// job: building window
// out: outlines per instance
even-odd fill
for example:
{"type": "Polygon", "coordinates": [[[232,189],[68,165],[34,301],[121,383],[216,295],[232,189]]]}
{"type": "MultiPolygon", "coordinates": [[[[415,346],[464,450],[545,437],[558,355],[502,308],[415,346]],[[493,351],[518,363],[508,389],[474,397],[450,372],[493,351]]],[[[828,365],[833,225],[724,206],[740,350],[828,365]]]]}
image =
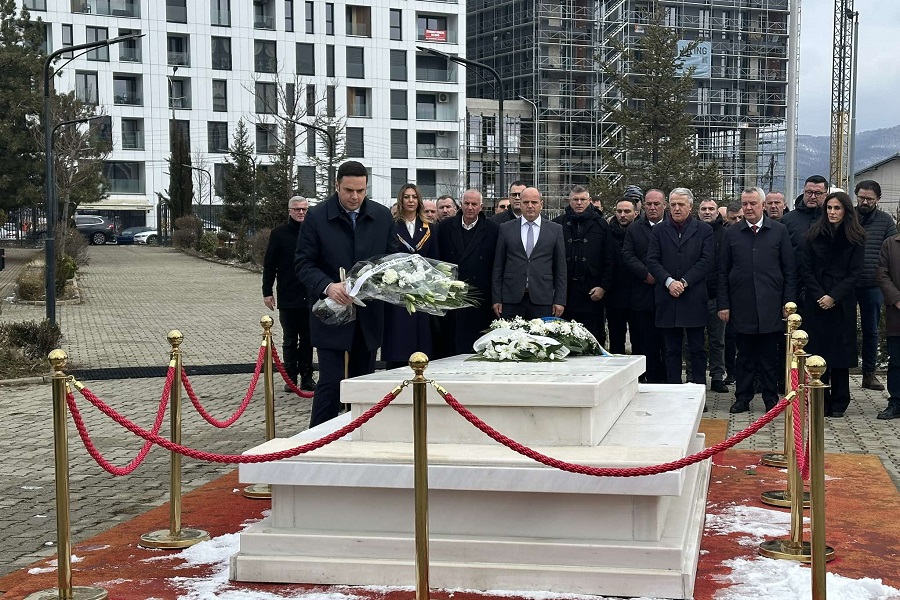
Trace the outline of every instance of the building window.
{"type": "Polygon", "coordinates": [[[334,35],[334,3],[326,3],[325,8],[325,30],[326,35],[334,35]]]}
{"type": "Polygon", "coordinates": [[[190,78],[177,78],[173,77],[169,79],[169,107],[175,109],[191,109],[190,84],[190,78]]]}
{"type": "Polygon", "coordinates": [[[364,149],[364,129],[357,127],[345,127],[345,143],[346,153],[348,157],[361,158],[365,158],[364,149]]]}
{"type": "MultiPolygon", "coordinates": [[[[103,41],[108,39],[108,29],[104,27],[94,27],[88,26],[86,29],[86,43],[103,41]]],[[[91,61],[98,61],[109,62],[109,49],[107,45],[88,52],[86,58],[91,61]]]]}
{"type": "Polygon", "coordinates": [[[47,9],[46,4],[46,0],[24,0],[24,7],[29,10],[46,11],[47,9]]]}
{"type": "Polygon", "coordinates": [[[305,33],[310,34],[314,34],[314,2],[310,1],[305,1],[305,33]]]}
{"type": "Polygon", "coordinates": [[[371,89],[367,88],[359,88],[347,87],[347,109],[349,117],[371,117],[370,107],[371,89]]]}
{"type": "Polygon", "coordinates": [[[228,110],[227,105],[227,81],[214,79],[212,82],[212,101],[213,111],[218,112],[225,112],[228,110]]]}
{"type": "Polygon", "coordinates": [[[408,177],[408,170],[405,168],[391,168],[391,190],[399,190],[404,185],[409,182],[408,177]]]}
{"type": "Polygon", "coordinates": [[[99,104],[98,95],[98,76],[96,71],[76,71],[76,98],[86,104],[95,105],[99,104]]]}
{"type": "Polygon", "coordinates": [[[436,114],[437,110],[436,101],[436,94],[433,93],[429,94],[418,93],[416,96],[416,119],[421,120],[436,120],[436,114]]]}
{"type": "Polygon", "coordinates": [[[310,43],[296,43],[296,70],[298,75],[315,75],[315,57],[314,44],[310,43]]]}
{"type": "Polygon", "coordinates": [[[215,26],[230,26],[230,0],[211,0],[211,24],[215,26]]]}
{"type": "Polygon", "coordinates": [[[315,166],[298,166],[297,171],[297,178],[299,187],[298,192],[302,195],[311,197],[316,195],[316,175],[315,166]]]}
{"type": "Polygon", "coordinates": [[[316,143],[317,145],[317,132],[310,130],[306,130],[306,151],[307,155],[312,157],[316,156],[317,152],[316,143]]]}
{"type": "Polygon", "coordinates": [[[187,13],[186,0],[166,0],[166,19],[168,22],[187,23],[187,13]]]}
{"type": "Polygon", "coordinates": [[[277,150],[277,129],[275,124],[256,124],[256,154],[274,154],[277,150]]]}
{"type": "MultiPolygon", "coordinates": [[[[140,63],[142,59],[141,54],[141,43],[140,38],[134,38],[119,43],[119,58],[120,62],[135,62],[140,63]]],[[[140,30],[128,29],[118,29],[118,36],[136,35],[140,35],[140,30]]]]}
{"type": "Polygon", "coordinates": [[[141,194],[145,193],[144,169],[144,163],[140,162],[112,161],[106,161],[103,166],[103,173],[107,180],[109,185],[109,191],[113,193],[124,194],[141,194]]]}
{"type": "Polygon", "coordinates": [[[408,131],[405,129],[391,129],[391,159],[408,159],[408,131]]]}
{"type": "Polygon", "coordinates": [[[332,85],[328,85],[326,89],[326,117],[335,117],[336,111],[336,87],[332,85]]]}
{"type": "Polygon", "coordinates": [[[224,193],[226,180],[227,164],[215,163],[213,166],[213,182],[215,194],[221,197],[224,193]]]}
{"type": "Polygon", "coordinates": [[[232,66],[231,47],[231,38],[225,37],[219,37],[213,36],[211,39],[211,63],[213,69],[224,70],[231,70],[232,66]]]}
{"type": "Polygon", "coordinates": [[[210,121],[208,124],[208,151],[211,153],[226,153],[229,151],[228,122],[218,122],[210,121]]]}
{"type": "Polygon", "coordinates": [[[450,65],[446,58],[440,56],[424,55],[416,55],[416,81],[450,82],[455,79],[455,72],[450,65]]]}
{"type": "Polygon", "coordinates": [[[316,107],[317,100],[316,95],[316,86],[313,84],[307,84],[305,92],[305,100],[306,108],[305,110],[306,114],[312,116],[317,112],[316,107]]]}
{"type": "Polygon", "coordinates": [[[258,114],[277,114],[278,99],[277,98],[277,88],[275,83],[256,82],[255,87],[255,112],[258,114]]]}
{"type": "Polygon", "coordinates": [[[255,40],[254,45],[254,59],[255,71],[261,73],[277,73],[277,64],[276,41],[255,40]]]}
{"type": "Polygon", "coordinates": [[[390,118],[397,120],[408,120],[407,90],[391,90],[390,97],[391,101],[390,110],[390,118]]]}
{"type": "Polygon", "coordinates": [[[429,15],[417,15],[417,40],[421,41],[438,42],[456,42],[448,34],[448,25],[447,18],[443,16],[429,15]]]}
{"type": "Polygon", "coordinates": [[[285,16],[285,32],[294,32],[294,4],[293,0],[285,0],[284,4],[285,16]]]}
{"type": "Polygon", "coordinates": [[[123,118],[121,122],[122,149],[133,150],[144,150],[143,119],[137,118],[123,118]]]}
{"type": "Polygon", "coordinates": [[[436,170],[417,169],[416,174],[416,180],[417,186],[421,194],[425,197],[437,197],[436,182],[436,170]]]}
{"type": "MultiPolygon", "coordinates": [[[[73,25],[69,24],[62,24],[62,47],[70,47],[74,45],[73,38],[73,25]]],[[[71,52],[67,52],[61,55],[62,58],[72,58],[73,54],[71,52]]]]}
{"type": "Polygon", "coordinates": [[[114,104],[119,105],[127,105],[138,106],[142,105],[141,82],[141,76],[128,74],[113,74],[114,104]]]}
{"type": "Polygon", "coordinates": [[[272,0],[256,0],[253,2],[254,14],[254,28],[259,29],[275,30],[274,8],[272,5],[272,0]]]}
{"type": "Polygon", "coordinates": [[[405,50],[392,50],[390,52],[390,79],[393,81],[407,81],[407,58],[405,50]]]}
{"type": "Polygon", "coordinates": [[[167,36],[167,61],[169,66],[190,66],[189,39],[188,35],[177,35],[171,34],[167,36]]]}
{"type": "Polygon", "coordinates": [[[402,40],[402,11],[399,9],[390,9],[390,40],[402,40]]]}
{"type": "Polygon", "coordinates": [[[350,5],[346,7],[346,35],[350,36],[371,37],[371,8],[367,6],[356,6],[350,5]]]}
{"type": "Polygon", "coordinates": [[[346,49],[346,74],[347,78],[365,78],[364,55],[364,48],[349,46],[346,49]]]}
{"type": "Polygon", "coordinates": [[[335,77],[335,46],[330,44],[326,46],[326,77],[335,77]]]}

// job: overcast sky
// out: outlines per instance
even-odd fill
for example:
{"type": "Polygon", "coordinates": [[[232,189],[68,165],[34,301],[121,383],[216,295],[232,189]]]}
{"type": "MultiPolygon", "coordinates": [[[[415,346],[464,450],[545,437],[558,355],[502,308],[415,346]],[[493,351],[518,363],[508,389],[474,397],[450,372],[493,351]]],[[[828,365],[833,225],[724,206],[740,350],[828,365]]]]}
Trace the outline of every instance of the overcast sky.
{"type": "MultiPolygon", "coordinates": [[[[857,110],[857,132],[900,125],[900,112],[896,109],[900,101],[900,0],[854,0],[854,9],[859,12],[859,36],[857,110]]],[[[800,80],[798,125],[800,134],[829,135],[830,129],[833,20],[834,0],[801,0],[800,80]]]]}

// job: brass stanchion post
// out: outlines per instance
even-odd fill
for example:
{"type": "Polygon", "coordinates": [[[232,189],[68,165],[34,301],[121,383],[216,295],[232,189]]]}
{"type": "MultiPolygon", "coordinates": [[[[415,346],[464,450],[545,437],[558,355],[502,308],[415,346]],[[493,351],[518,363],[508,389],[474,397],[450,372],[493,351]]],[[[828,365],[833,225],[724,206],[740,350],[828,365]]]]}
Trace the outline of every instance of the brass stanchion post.
{"type": "Polygon", "coordinates": [[[808,387],[811,393],[810,400],[810,431],[809,436],[810,448],[811,538],[811,559],[812,600],[824,600],[826,596],[826,562],[832,560],[835,555],[834,549],[828,546],[826,542],[825,515],[825,475],[824,452],[824,401],[825,389],[830,387],[820,380],[827,367],[826,361],[821,356],[813,356],[806,360],[811,379],[808,387]]]}
{"type": "MultiPolygon", "coordinates": [[[[792,335],[800,327],[802,320],[800,315],[796,314],[797,306],[794,302],[787,302],[784,307],[786,315],[785,352],[784,361],[784,397],[791,392],[791,364],[793,360],[792,335]]],[[[791,412],[787,411],[785,415],[785,430],[783,450],[781,453],[763,454],[761,461],[764,465],[780,468],[788,467],[789,441],[789,436],[792,431],[791,412]]],[[[788,492],[791,489],[789,483],[788,492]]]]}
{"type": "MultiPolygon", "coordinates": [[[[181,455],[170,450],[170,525],[168,530],[158,530],[142,535],[140,539],[140,546],[159,549],[182,549],[210,539],[209,535],[206,531],[195,529],[185,529],[181,528],[182,478],[182,468],[181,455]]],[[[175,368],[170,401],[170,440],[176,444],[181,444],[181,426],[182,420],[181,399],[182,354],[179,347],[183,341],[183,334],[177,330],[173,330],[168,333],[167,338],[172,348],[170,366],[175,368]]]]}
{"type": "Polygon", "coordinates": [[[67,376],[64,371],[67,365],[67,355],[62,349],[55,349],[49,353],[48,358],[52,366],[52,386],[55,474],[56,509],[57,513],[58,588],[46,589],[27,596],[25,600],[102,600],[108,597],[107,591],[101,588],[80,586],[72,586],[69,496],[69,469],[66,410],[67,385],[67,376]]]}
{"type": "MultiPolygon", "coordinates": [[[[760,501],[769,505],[783,507],[794,507],[794,490],[800,490],[796,495],[801,499],[800,510],[809,507],[809,493],[804,490],[803,482],[798,469],[794,441],[794,431],[793,411],[791,406],[785,412],[785,451],[787,458],[785,466],[788,472],[787,489],[762,492],[760,501]]],[[[790,392],[790,383],[791,363],[796,361],[798,373],[802,384],[805,358],[810,356],[803,351],[808,341],[808,335],[803,330],[794,330],[788,342],[788,347],[791,351],[791,359],[787,361],[786,375],[786,397],[790,392]]],[[[805,395],[801,384],[797,395],[793,402],[799,402],[801,417],[801,423],[805,423],[805,395]]],[[[799,324],[801,316],[793,314],[788,317],[796,317],[795,322],[799,324]]],[[[777,456],[779,455],[763,455],[763,463],[767,457],[777,456]]],[[[773,467],[772,463],[766,463],[773,467]]]]}
{"type": "Polygon", "coordinates": [[[416,600],[429,600],[429,587],[428,480],[427,431],[427,381],[423,374],[429,363],[428,357],[419,351],[410,356],[409,364],[415,373],[413,384],[414,467],[416,578],[416,600]]]}
{"type": "MultiPolygon", "coordinates": [[[[265,314],[260,320],[260,324],[263,328],[262,341],[265,351],[263,371],[265,399],[266,442],[275,438],[274,376],[273,363],[273,350],[271,330],[274,323],[273,319],[265,314]]],[[[242,495],[248,498],[257,499],[271,499],[271,486],[267,484],[252,484],[242,489],[242,495]]]]}

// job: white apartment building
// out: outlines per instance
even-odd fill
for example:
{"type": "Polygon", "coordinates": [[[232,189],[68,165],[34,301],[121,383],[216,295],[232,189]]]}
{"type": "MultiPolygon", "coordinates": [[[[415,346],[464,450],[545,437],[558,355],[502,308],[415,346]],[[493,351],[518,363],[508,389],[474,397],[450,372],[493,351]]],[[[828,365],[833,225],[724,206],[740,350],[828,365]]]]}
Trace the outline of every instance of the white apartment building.
{"type": "MultiPolygon", "coordinates": [[[[369,197],[389,206],[403,182],[416,182],[426,197],[461,193],[463,184],[460,127],[465,115],[465,73],[455,64],[417,49],[422,46],[465,57],[465,3],[454,0],[338,0],[333,2],[288,0],[24,0],[34,19],[46,21],[48,49],[139,33],[145,36],[58,62],[57,90],[74,90],[82,100],[98,104],[112,119],[114,149],[104,169],[110,183],[109,197],[83,208],[115,217],[121,225],[155,224],[158,195],[167,189],[171,118],[189,137],[194,166],[202,167],[217,184],[198,198],[198,180],[207,180],[204,173],[195,173],[195,204],[220,204],[215,192],[223,180],[225,159],[239,118],[247,125],[257,164],[269,163],[284,122],[271,113],[281,111],[277,98],[292,97],[299,84],[308,109],[346,118],[346,155],[370,168],[369,197]]],[[[296,157],[301,181],[315,182],[315,168],[306,156],[311,152],[327,157],[327,143],[319,135],[301,135],[296,157]]]]}

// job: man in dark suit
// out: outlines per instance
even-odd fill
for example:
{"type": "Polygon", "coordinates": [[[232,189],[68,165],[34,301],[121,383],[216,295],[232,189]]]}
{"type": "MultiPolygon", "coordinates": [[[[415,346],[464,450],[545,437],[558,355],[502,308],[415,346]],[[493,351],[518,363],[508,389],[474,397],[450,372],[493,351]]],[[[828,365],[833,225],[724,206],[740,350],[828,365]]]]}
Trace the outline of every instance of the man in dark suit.
{"type": "Polygon", "coordinates": [[[793,249],[788,228],[764,215],[765,192],[759,188],[748,188],[740,195],[744,218],[725,230],[720,251],[719,280],[717,298],[720,319],[733,326],[736,336],[737,346],[735,400],[730,409],[731,413],[747,412],[754,393],[754,379],[758,377],[761,394],[768,411],[778,402],[777,378],[781,360],[777,350],[778,342],[784,331],[784,305],[795,300],[796,274],[793,249]]]}
{"type": "Polygon", "coordinates": [[[503,223],[517,219],[521,214],[521,195],[527,186],[521,181],[517,180],[509,185],[509,208],[505,212],[501,212],[494,215],[493,219],[498,225],[502,225],[503,223]]]}
{"type": "Polygon", "coordinates": [[[442,334],[450,337],[450,355],[474,352],[472,345],[489,326],[494,317],[490,299],[492,274],[499,226],[482,213],[483,201],[480,191],[469,189],[462,195],[462,211],[454,217],[442,221],[437,231],[439,255],[442,260],[458,265],[458,278],[468,283],[474,288],[478,298],[478,306],[449,311],[442,321],[442,334]]]}
{"type": "Polygon", "coordinates": [[[718,283],[718,259],[725,227],[723,218],[719,215],[717,201],[709,198],[701,200],[698,210],[698,218],[712,227],[714,247],[714,259],[707,278],[708,312],[706,329],[708,342],[708,362],[711,391],[726,394],[729,390],[724,382],[726,369],[725,354],[725,324],[719,319],[716,298],[718,283]]]}
{"type": "Polygon", "coordinates": [[[540,193],[536,188],[526,188],[521,195],[521,217],[500,226],[493,270],[492,296],[494,313],[499,317],[508,318],[519,316],[528,319],[562,315],[565,307],[567,288],[566,257],[562,226],[542,218],[540,214],[543,205],[540,193]]]}
{"type": "Polygon", "coordinates": [[[615,354],[625,354],[625,346],[626,334],[628,330],[634,331],[634,316],[631,293],[632,286],[637,284],[625,265],[623,254],[624,239],[628,228],[632,225],[637,215],[637,199],[630,199],[623,196],[616,201],[614,218],[609,223],[614,252],[614,275],[611,290],[605,295],[607,324],[609,331],[609,351],[615,354]]]}
{"type": "MultiPolygon", "coordinates": [[[[360,162],[348,161],[339,166],[336,179],[336,192],[324,202],[310,209],[298,239],[295,267],[298,277],[308,290],[310,307],[319,299],[327,297],[342,305],[349,305],[352,301],[340,279],[340,268],[348,270],[358,261],[397,251],[394,233],[394,221],[388,208],[366,198],[368,172],[360,162]]],[[[356,307],[356,320],[342,325],[327,325],[316,318],[311,318],[311,336],[313,344],[318,350],[319,366],[319,379],[312,406],[310,428],[338,416],[340,407],[340,382],[344,377],[344,353],[349,355],[347,374],[351,377],[373,373],[376,352],[383,338],[383,303],[369,300],[366,307],[356,307]]]]}
{"type": "Polygon", "coordinates": [[[646,260],[648,269],[655,281],[655,326],[661,329],[664,341],[667,383],[682,383],[682,356],[683,336],[686,332],[690,360],[690,382],[706,386],[706,357],[704,331],[707,320],[707,295],[706,278],[713,265],[714,248],[712,230],[707,224],[692,217],[691,212],[694,200],[692,192],[686,188],[674,188],[669,196],[670,217],[653,228],[651,241],[646,260]]]}
{"type": "Polygon", "coordinates": [[[662,357],[662,349],[663,345],[661,335],[655,325],[655,302],[653,289],[656,281],[646,265],[646,259],[652,237],[652,228],[663,222],[666,206],[665,196],[660,190],[650,189],[644,197],[644,214],[627,229],[623,245],[623,259],[633,278],[632,293],[632,309],[634,318],[630,325],[632,348],[632,353],[646,356],[646,371],[642,378],[645,383],[662,383],[666,380],[662,357]]]}

